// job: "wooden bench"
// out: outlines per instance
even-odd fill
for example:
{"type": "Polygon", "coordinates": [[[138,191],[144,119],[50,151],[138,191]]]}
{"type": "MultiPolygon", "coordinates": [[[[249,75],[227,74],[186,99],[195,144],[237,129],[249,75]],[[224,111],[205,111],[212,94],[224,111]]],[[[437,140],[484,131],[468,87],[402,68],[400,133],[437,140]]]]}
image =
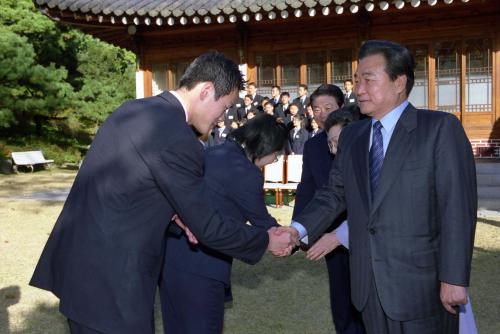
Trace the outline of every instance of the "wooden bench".
{"type": "Polygon", "coordinates": [[[13,162],[13,168],[14,172],[18,173],[18,166],[23,166],[28,168],[32,173],[34,170],[34,165],[41,165],[46,169],[50,168],[54,160],[48,160],[44,158],[42,151],[27,151],[25,152],[12,152],[11,155],[13,162]]]}

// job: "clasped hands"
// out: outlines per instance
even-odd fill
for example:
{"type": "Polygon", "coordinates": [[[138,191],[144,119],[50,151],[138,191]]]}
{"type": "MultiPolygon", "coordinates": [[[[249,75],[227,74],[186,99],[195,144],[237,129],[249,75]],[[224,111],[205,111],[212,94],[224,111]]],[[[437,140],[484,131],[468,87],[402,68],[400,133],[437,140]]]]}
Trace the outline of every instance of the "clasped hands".
{"type": "Polygon", "coordinates": [[[300,244],[299,239],[299,233],[295,228],[291,227],[283,226],[273,227],[268,230],[269,242],[268,246],[268,250],[274,255],[280,257],[289,256],[294,248],[300,244]]]}

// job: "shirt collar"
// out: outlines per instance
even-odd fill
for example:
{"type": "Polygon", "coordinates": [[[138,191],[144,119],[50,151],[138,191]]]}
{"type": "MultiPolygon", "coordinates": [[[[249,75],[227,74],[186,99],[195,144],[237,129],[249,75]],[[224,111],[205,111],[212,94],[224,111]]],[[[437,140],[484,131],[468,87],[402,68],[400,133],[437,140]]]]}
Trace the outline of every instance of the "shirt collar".
{"type": "MultiPolygon", "coordinates": [[[[405,101],[385,115],[380,121],[384,129],[389,132],[392,132],[404,110],[405,110],[409,103],[407,99],[405,101]]],[[[374,118],[372,118],[372,126],[377,120],[374,118]]]]}
{"type": "Polygon", "coordinates": [[[183,108],[186,118],[186,122],[188,122],[188,115],[186,106],[184,102],[181,98],[178,93],[174,91],[170,91],[170,92],[174,97],[178,99],[183,108]]]}

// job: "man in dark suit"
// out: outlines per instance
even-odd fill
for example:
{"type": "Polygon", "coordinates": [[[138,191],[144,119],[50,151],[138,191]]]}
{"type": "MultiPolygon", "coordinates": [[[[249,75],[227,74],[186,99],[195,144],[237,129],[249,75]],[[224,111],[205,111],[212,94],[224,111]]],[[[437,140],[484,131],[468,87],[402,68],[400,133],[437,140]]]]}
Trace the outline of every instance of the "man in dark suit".
{"type": "Polygon", "coordinates": [[[218,52],[209,52],[195,59],[181,79],[178,91],[163,93],[154,97],[126,102],[102,124],[78,173],[67,200],[43,251],[30,283],[34,286],[51,291],[60,299],[60,310],[68,319],[72,333],[153,333],[153,314],[154,298],[165,246],[165,233],[171,217],[177,213],[204,245],[250,263],[258,262],[267,247],[273,250],[278,239],[273,233],[224,222],[214,207],[209,206],[208,192],[203,177],[203,149],[190,127],[194,127],[201,133],[207,133],[212,124],[234,101],[244,82],[236,64],[218,52]]]}
{"type": "Polygon", "coordinates": [[[243,106],[243,99],[239,97],[238,97],[233,105],[224,112],[225,126],[230,127],[233,122],[238,122],[238,109],[243,106]]]}
{"type": "MultiPolygon", "coordinates": [[[[349,254],[345,248],[340,247],[326,254],[324,252],[329,278],[329,286],[331,313],[337,334],[362,334],[364,331],[359,312],[353,308],[350,295],[349,254]]],[[[315,191],[326,185],[328,181],[328,176],[335,156],[330,153],[326,131],[322,132],[305,142],[303,157],[303,164],[301,180],[297,188],[293,217],[294,219],[299,215],[314,196],[315,191]]],[[[340,88],[334,85],[324,84],[317,88],[311,96],[311,102],[315,116],[314,120],[323,130],[327,116],[336,111],[343,103],[343,94],[340,88]]],[[[333,219],[327,231],[333,231],[345,218],[343,214],[341,219],[333,219]]],[[[317,243],[328,242],[329,234],[324,234],[317,243]]]]}
{"type": "Polygon", "coordinates": [[[275,116],[284,120],[289,113],[289,111],[290,103],[289,105],[290,96],[288,92],[283,92],[280,98],[280,102],[275,109],[275,116]]]}
{"type": "Polygon", "coordinates": [[[455,308],[467,302],[466,287],[469,283],[477,206],[475,165],[470,144],[460,123],[454,115],[436,111],[418,110],[406,101],[413,87],[415,62],[409,51],[401,45],[386,41],[367,41],[360,49],[355,88],[361,112],[371,117],[344,128],[341,134],[337,153],[329,178],[328,186],[317,191],[313,199],[292,224],[292,232],[306,243],[314,242],[330,224],[331,219],[339,215],[346,207],[349,215],[349,236],[352,300],[357,309],[362,311],[363,320],[368,333],[458,333],[458,318],[455,308]]]}
{"type": "Polygon", "coordinates": [[[208,138],[207,146],[210,147],[219,145],[224,143],[225,142],[228,135],[231,131],[231,128],[225,125],[225,121],[224,117],[220,117],[217,122],[216,127],[214,127],[210,134],[208,138]]]}
{"type": "Polygon", "coordinates": [[[300,84],[298,90],[298,94],[299,96],[293,100],[293,103],[298,105],[299,107],[299,114],[301,115],[305,115],[307,105],[309,105],[310,101],[309,97],[307,96],[308,92],[308,86],[304,84],[300,84]]]}
{"type": "Polygon", "coordinates": [[[253,82],[251,82],[247,84],[247,92],[252,98],[252,106],[256,109],[260,111],[262,111],[262,100],[265,98],[257,93],[257,91],[256,84],[253,82]]]}
{"type": "Polygon", "coordinates": [[[270,101],[273,105],[275,109],[281,102],[281,90],[280,86],[274,85],[271,89],[271,97],[270,101]]]}
{"type": "Polygon", "coordinates": [[[252,101],[252,97],[250,94],[246,94],[243,100],[243,104],[239,109],[238,107],[237,113],[238,121],[240,121],[240,122],[245,119],[249,111],[253,111],[257,114],[257,108],[254,107],[252,101]]]}
{"type": "Polygon", "coordinates": [[[344,99],[346,107],[347,106],[354,104],[357,104],[357,99],[356,95],[353,91],[353,84],[352,80],[348,79],[344,81],[344,86],[345,94],[344,99]]]}

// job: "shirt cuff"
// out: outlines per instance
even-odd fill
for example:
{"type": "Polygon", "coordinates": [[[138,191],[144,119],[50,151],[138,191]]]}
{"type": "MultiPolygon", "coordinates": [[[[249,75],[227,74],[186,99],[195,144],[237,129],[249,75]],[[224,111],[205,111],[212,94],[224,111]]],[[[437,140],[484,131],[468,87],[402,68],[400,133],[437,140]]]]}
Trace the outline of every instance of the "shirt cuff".
{"type": "Polygon", "coordinates": [[[303,225],[298,222],[294,221],[292,221],[290,226],[294,228],[298,231],[299,235],[299,240],[305,244],[309,244],[308,243],[307,231],[303,225]]]}
{"type": "Polygon", "coordinates": [[[346,219],[340,226],[335,229],[335,233],[337,238],[342,245],[346,248],[349,249],[349,239],[348,222],[346,219]]]}

